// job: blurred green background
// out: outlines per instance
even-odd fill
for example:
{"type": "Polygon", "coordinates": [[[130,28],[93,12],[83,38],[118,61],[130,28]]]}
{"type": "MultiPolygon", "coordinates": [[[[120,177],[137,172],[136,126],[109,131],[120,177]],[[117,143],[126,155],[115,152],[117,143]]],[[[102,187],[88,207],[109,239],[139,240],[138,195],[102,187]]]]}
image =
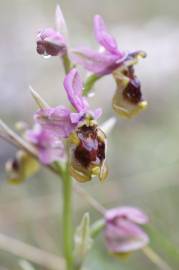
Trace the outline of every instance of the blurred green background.
{"type": "MultiPolygon", "coordinates": [[[[136,69],[142,83],[143,93],[149,104],[148,109],[133,120],[118,119],[117,125],[108,139],[108,163],[110,175],[106,183],[101,184],[95,179],[91,182],[82,186],[98,200],[107,207],[127,205],[137,206],[143,209],[149,214],[152,228],[152,239],[151,244],[155,251],[175,270],[179,269],[179,259],[175,247],[179,246],[179,218],[178,213],[179,195],[179,145],[178,141],[179,135],[179,45],[179,2],[175,0],[168,1],[164,0],[97,0],[61,0],[60,4],[65,16],[68,25],[70,41],[72,47],[82,44],[97,48],[93,34],[92,23],[93,14],[102,14],[109,29],[117,39],[120,47],[127,50],[143,49],[148,53],[148,57],[140,62],[136,69]]],[[[40,28],[54,25],[54,12],[57,1],[51,0],[5,0],[0,0],[0,31],[1,35],[0,56],[1,61],[0,70],[0,115],[12,128],[17,120],[25,121],[32,125],[32,116],[36,107],[30,95],[28,87],[30,84],[37,91],[53,106],[67,102],[63,87],[64,73],[59,59],[53,58],[46,60],[36,54],[35,45],[35,39],[36,31],[40,28]]],[[[62,218],[59,214],[62,208],[62,199],[60,181],[44,168],[34,177],[18,187],[7,184],[3,167],[7,159],[15,155],[15,148],[0,140],[0,232],[11,236],[53,253],[61,255],[61,245],[62,233],[60,225],[62,218]]],[[[86,268],[90,270],[108,269],[121,270],[160,269],[147,259],[140,251],[135,253],[127,260],[120,261],[109,256],[105,250],[103,237],[99,237],[94,248],[90,253],[86,261],[86,268]]],[[[101,122],[110,117],[113,113],[111,107],[111,101],[115,88],[115,84],[111,76],[107,76],[95,85],[96,94],[95,98],[91,98],[91,104],[103,107],[104,113],[101,122]]],[[[99,215],[81,198],[74,193],[74,208],[76,212],[73,223],[78,224],[84,211],[89,211],[93,222],[99,215]]],[[[13,270],[20,269],[18,258],[6,252],[0,251],[0,270],[13,270]]],[[[42,268],[35,266],[37,270],[42,268]]]]}

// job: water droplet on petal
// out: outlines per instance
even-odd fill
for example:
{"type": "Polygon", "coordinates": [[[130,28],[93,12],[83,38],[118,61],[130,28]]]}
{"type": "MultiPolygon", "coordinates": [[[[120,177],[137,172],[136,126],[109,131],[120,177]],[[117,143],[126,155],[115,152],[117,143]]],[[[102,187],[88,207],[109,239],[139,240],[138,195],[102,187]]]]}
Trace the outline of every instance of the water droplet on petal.
{"type": "Polygon", "coordinates": [[[99,47],[99,52],[102,53],[105,51],[104,47],[102,46],[99,47]]]}
{"type": "Polygon", "coordinates": [[[48,59],[51,58],[51,55],[43,55],[44,59],[48,59]]]}
{"type": "Polygon", "coordinates": [[[91,98],[95,96],[95,93],[94,92],[90,92],[88,95],[89,98],[91,98]]]}

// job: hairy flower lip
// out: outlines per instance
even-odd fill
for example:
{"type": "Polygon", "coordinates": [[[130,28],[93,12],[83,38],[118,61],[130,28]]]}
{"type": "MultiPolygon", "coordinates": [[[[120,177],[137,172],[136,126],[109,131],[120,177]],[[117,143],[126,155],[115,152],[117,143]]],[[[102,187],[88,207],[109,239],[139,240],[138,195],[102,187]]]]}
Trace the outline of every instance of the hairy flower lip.
{"type": "Polygon", "coordinates": [[[113,71],[113,76],[116,82],[117,87],[115,93],[113,97],[112,104],[113,110],[120,116],[131,118],[136,115],[147,107],[147,101],[144,100],[143,97],[141,90],[141,86],[140,82],[138,78],[135,74],[134,66],[138,61],[138,59],[142,57],[142,58],[146,56],[145,52],[141,51],[135,51],[130,54],[126,61],[124,65],[113,71]]]}
{"type": "Polygon", "coordinates": [[[70,160],[71,168],[71,172],[75,179],[80,182],[84,182],[89,181],[96,175],[102,182],[106,178],[107,174],[107,169],[104,163],[106,158],[105,159],[106,153],[106,138],[103,132],[99,129],[97,125],[92,122],[88,122],[88,119],[87,122],[84,121],[83,124],[79,125],[77,129],[72,134],[69,139],[71,162],[70,160]]]}
{"type": "Polygon", "coordinates": [[[97,127],[88,127],[84,125],[85,126],[82,126],[80,130],[77,131],[77,135],[79,139],[79,144],[76,149],[75,152],[75,156],[81,164],[82,166],[87,167],[91,164],[94,165],[99,165],[101,161],[105,159],[105,155],[104,151],[100,153],[101,152],[98,153],[100,145],[102,144],[105,148],[104,144],[105,143],[101,141],[100,138],[97,133],[97,127]],[[77,149],[80,148],[79,150],[77,149]],[[81,158],[80,156],[81,154],[81,158]]]}
{"type": "Polygon", "coordinates": [[[141,86],[140,81],[136,78],[132,79],[131,78],[129,82],[122,92],[122,94],[124,98],[125,99],[131,103],[135,105],[140,104],[138,103],[142,101],[142,97],[141,86]]]}

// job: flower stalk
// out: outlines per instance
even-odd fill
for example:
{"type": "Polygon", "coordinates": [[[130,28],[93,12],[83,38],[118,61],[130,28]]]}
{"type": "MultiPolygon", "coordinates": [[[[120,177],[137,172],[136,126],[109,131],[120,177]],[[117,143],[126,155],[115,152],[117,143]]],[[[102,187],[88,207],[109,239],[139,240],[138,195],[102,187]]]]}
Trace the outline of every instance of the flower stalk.
{"type": "Polygon", "coordinates": [[[104,219],[101,219],[97,220],[94,224],[93,223],[91,227],[91,231],[90,234],[91,232],[91,237],[93,238],[97,237],[98,234],[104,229],[105,225],[105,221],[104,219]]]}
{"type": "Polygon", "coordinates": [[[83,95],[86,96],[88,95],[94,85],[95,85],[96,81],[97,81],[102,77],[100,76],[95,75],[97,74],[93,74],[91,75],[87,78],[85,83],[84,86],[83,95]]]}
{"type": "Polygon", "coordinates": [[[73,236],[72,213],[72,179],[69,173],[69,170],[67,165],[63,173],[63,239],[64,256],[66,261],[66,270],[73,270],[73,236]]]}
{"type": "Polygon", "coordinates": [[[70,60],[67,54],[65,54],[62,59],[63,63],[64,71],[65,69],[65,74],[67,74],[70,70],[72,67],[71,61],[70,60]]]}

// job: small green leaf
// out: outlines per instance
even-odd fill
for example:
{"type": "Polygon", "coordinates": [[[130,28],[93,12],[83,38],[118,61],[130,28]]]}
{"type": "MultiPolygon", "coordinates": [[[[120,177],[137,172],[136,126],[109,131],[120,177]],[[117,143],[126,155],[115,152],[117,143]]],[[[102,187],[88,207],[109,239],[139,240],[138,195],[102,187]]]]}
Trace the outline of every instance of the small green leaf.
{"type": "Polygon", "coordinates": [[[89,76],[86,81],[84,85],[83,95],[86,96],[87,96],[96,82],[96,81],[100,79],[101,77],[94,74],[93,74],[89,76]]]}
{"type": "Polygon", "coordinates": [[[49,106],[45,100],[30,86],[29,86],[32,96],[35,101],[37,105],[40,109],[48,108],[49,106]]]}
{"type": "Polygon", "coordinates": [[[82,263],[85,257],[92,246],[93,241],[90,235],[90,218],[88,213],[85,213],[82,219],[80,224],[77,228],[76,230],[74,239],[75,243],[75,247],[74,251],[75,261],[77,268],[78,269],[80,269],[82,263]]]}
{"type": "Polygon", "coordinates": [[[93,223],[90,229],[92,239],[93,238],[94,238],[98,236],[104,228],[105,226],[105,220],[103,219],[99,219],[101,220],[97,220],[94,224],[93,223]]]}

